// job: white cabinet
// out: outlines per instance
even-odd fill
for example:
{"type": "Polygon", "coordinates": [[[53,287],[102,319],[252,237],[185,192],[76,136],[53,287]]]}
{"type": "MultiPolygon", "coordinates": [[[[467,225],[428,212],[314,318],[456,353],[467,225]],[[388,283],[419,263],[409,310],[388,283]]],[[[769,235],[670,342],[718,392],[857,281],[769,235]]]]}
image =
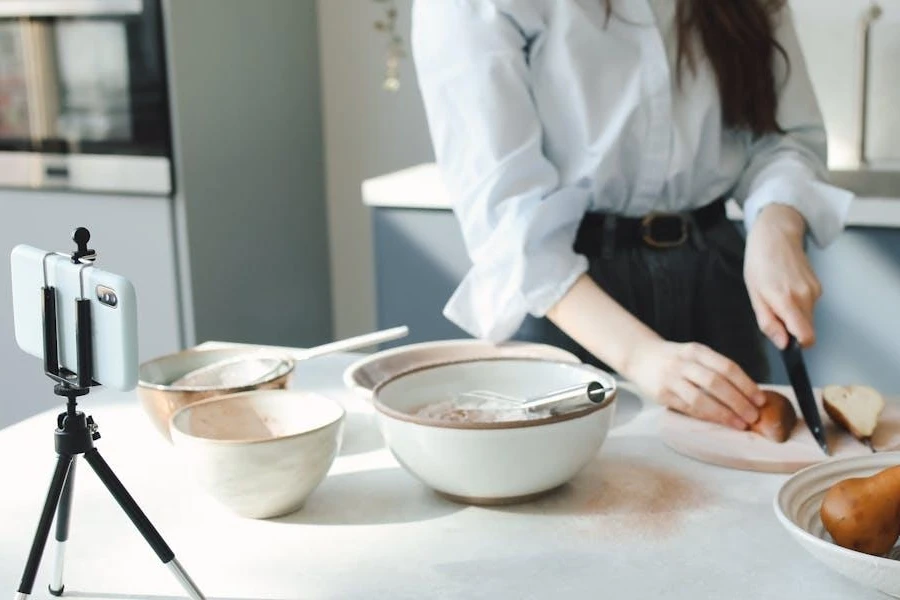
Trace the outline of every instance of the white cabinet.
{"type": "MultiPolygon", "coordinates": [[[[834,168],[857,167],[857,149],[860,132],[860,91],[862,40],[862,18],[872,4],[872,0],[790,0],[800,40],[829,134],[830,166],[834,168]]],[[[896,109],[900,100],[900,0],[876,0],[883,14],[873,25],[871,31],[870,77],[868,89],[868,136],[867,153],[875,163],[900,163],[900,152],[895,142],[900,135],[900,114],[896,109]]]]}
{"type": "Polygon", "coordinates": [[[181,335],[177,299],[173,223],[170,199],[0,190],[0,326],[0,379],[4,391],[0,399],[0,427],[45,409],[64,403],[52,394],[52,383],[43,373],[41,361],[19,351],[14,339],[9,262],[9,253],[16,244],[25,243],[49,250],[68,251],[74,247],[70,236],[76,226],[87,226],[92,234],[91,247],[98,251],[98,265],[129,278],[137,290],[139,322],[139,351],[141,360],[177,350],[180,346],[181,335]]]}

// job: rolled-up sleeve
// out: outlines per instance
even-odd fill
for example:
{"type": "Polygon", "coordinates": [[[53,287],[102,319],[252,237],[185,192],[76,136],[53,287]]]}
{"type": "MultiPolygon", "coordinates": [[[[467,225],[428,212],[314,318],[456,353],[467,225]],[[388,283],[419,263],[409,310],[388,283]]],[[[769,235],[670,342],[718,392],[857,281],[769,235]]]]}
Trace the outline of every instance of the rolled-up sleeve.
{"type": "Polygon", "coordinates": [[[784,49],[789,59],[789,67],[780,57],[776,62],[776,81],[779,85],[777,120],[784,133],[767,134],[751,143],[749,161],[735,188],[734,197],[743,207],[745,223],[749,231],[762,208],[771,204],[781,204],[794,207],[805,219],[811,236],[818,246],[823,247],[831,243],[842,231],[853,195],[849,192],[827,184],[827,142],[825,128],[796,33],[790,8],[785,8],[780,16],[775,37],[784,49]]]}
{"type": "Polygon", "coordinates": [[[587,260],[573,251],[574,238],[589,201],[589,190],[561,184],[558,171],[542,152],[542,127],[531,95],[526,54],[527,37],[514,15],[501,11],[488,0],[419,0],[414,4],[412,48],[436,157],[446,186],[449,190],[473,266],[446,305],[444,315],[474,336],[499,342],[512,336],[528,313],[542,317],[587,269],[587,260]]]}

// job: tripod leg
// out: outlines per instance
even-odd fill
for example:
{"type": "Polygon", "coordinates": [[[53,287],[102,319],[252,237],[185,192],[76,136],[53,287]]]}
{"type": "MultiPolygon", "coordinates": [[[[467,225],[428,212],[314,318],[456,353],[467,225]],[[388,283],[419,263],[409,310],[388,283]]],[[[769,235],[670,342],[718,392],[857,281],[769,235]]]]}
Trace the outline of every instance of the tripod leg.
{"type": "Polygon", "coordinates": [[[170,548],[96,449],[92,449],[85,453],[85,459],[95,472],[113,496],[163,563],[170,568],[192,600],[205,600],[204,596],[178,562],[170,548]]]}
{"type": "Polygon", "coordinates": [[[34,582],[46,544],[49,534],[54,514],[62,494],[67,474],[74,457],[70,455],[59,455],[56,466],[46,498],[37,529],[18,591],[16,600],[25,600],[31,594],[34,582]]]}
{"type": "Polygon", "coordinates": [[[53,576],[48,591],[55,596],[62,596],[64,591],[63,576],[66,543],[68,538],[72,498],[77,460],[77,456],[73,455],[61,496],[58,504],[56,522],[56,549],[53,576]]]}

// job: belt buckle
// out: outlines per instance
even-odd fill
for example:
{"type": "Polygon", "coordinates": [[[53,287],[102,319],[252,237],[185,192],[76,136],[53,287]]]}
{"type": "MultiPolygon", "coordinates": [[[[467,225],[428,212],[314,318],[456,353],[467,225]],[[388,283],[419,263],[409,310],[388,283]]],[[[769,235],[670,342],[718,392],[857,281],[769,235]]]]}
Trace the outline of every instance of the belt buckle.
{"type": "Polygon", "coordinates": [[[641,236],[644,243],[651,247],[659,249],[664,249],[677,247],[682,245],[688,240],[689,234],[689,220],[685,215],[677,213],[668,213],[652,212],[642,218],[641,223],[641,236]],[[653,225],[660,219],[678,219],[680,226],[680,232],[677,238],[666,240],[661,240],[654,237],[653,225]]]}

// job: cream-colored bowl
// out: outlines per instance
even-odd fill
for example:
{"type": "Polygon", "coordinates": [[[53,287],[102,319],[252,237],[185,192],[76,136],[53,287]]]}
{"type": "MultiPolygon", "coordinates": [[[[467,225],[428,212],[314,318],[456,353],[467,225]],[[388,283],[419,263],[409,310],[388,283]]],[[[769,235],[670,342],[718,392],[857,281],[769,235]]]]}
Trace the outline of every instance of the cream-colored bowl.
{"type": "Polygon", "coordinates": [[[776,516],[789,533],[813,556],[832,569],[866,587],[878,590],[894,597],[900,598],[900,559],[900,547],[895,547],[888,557],[873,556],[835,545],[823,525],[819,513],[824,495],[831,486],[844,479],[870,476],[886,468],[900,465],[900,452],[888,452],[825,462],[801,470],[785,482],[776,497],[774,504],[776,516]]]}
{"type": "Polygon", "coordinates": [[[552,360],[577,364],[581,362],[575,355],[552,345],[526,342],[508,342],[499,344],[473,339],[455,339],[411,344],[378,352],[359,360],[351,365],[344,371],[343,378],[345,386],[370,399],[374,388],[380,384],[404,372],[427,366],[452,362],[500,358],[527,358],[552,360]]]}
{"type": "Polygon", "coordinates": [[[326,476],[339,450],[345,412],[336,401],[313,393],[281,390],[262,390],[217,397],[188,405],[174,414],[171,425],[174,446],[185,464],[193,473],[202,488],[222,504],[240,516],[263,519],[289,514],[301,508],[307,498],[326,476]]]}
{"type": "Polygon", "coordinates": [[[277,370],[269,376],[253,385],[243,386],[206,386],[202,387],[172,386],[171,383],[193,370],[227,359],[247,355],[248,350],[236,348],[235,349],[189,350],[162,356],[143,363],[139,369],[139,381],[137,390],[143,409],[155,427],[167,440],[171,441],[169,426],[173,414],[183,407],[212,397],[260,389],[283,389],[287,387],[294,369],[293,360],[286,359],[277,370]]]}
{"type": "Polygon", "coordinates": [[[569,413],[533,420],[493,423],[463,423],[425,418],[412,414],[423,406],[451,399],[457,393],[474,390],[486,390],[521,398],[525,398],[591,381],[598,381],[615,390],[616,382],[610,375],[587,365],[532,359],[493,359],[461,362],[427,367],[400,375],[378,386],[375,391],[374,402],[382,432],[389,448],[400,464],[429,487],[455,500],[476,504],[502,504],[525,501],[564,484],[595,458],[607,435],[614,413],[616,391],[607,395],[607,402],[569,413]]]}

